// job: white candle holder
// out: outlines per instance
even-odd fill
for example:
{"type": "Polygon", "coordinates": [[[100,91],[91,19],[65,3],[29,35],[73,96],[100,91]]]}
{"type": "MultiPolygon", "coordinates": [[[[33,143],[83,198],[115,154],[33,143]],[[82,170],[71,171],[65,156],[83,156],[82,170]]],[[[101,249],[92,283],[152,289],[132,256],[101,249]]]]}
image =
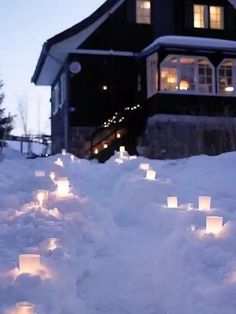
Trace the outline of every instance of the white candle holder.
{"type": "Polygon", "coordinates": [[[178,208],[178,198],[175,196],[170,196],[172,197],[167,197],[167,207],[170,208],[178,208]]]}
{"type": "Polygon", "coordinates": [[[65,156],[67,152],[66,153],[66,149],[62,149],[61,154],[65,156]]]}
{"type": "Polygon", "coordinates": [[[46,206],[48,200],[48,196],[49,194],[47,190],[37,190],[36,193],[36,198],[38,202],[40,207],[46,206]]]}
{"type": "Polygon", "coordinates": [[[218,235],[221,231],[223,227],[223,217],[217,216],[207,216],[206,219],[206,233],[213,233],[214,235],[218,235]]]}
{"type": "Polygon", "coordinates": [[[125,152],[125,146],[120,146],[119,148],[119,152],[122,154],[126,153],[125,152]]]}
{"type": "Polygon", "coordinates": [[[71,162],[74,162],[75,158],[75,157],[76,156],[72,155],[69,157],[71,158],[71,162]]]}
{"type": "Polygon", "coordinates": [[[29,302],[20,302],[16,304],[14,314],[36,314],[36,309],[35,305],[29,302]]]}
{"type": "Polygon", "coordinates": [[[34,275],[38,274],[39,271],[41,266],[40,263],[40,255],[36,254],[23,254],[19,255],[19,268],[20,274],[24,274],[25,273],[29,274],[34,275]]]}
{"type": "Polygon", "coordinates": [[[59,197],[65,197],[69,195],[70,189],[69,185],[70,185],[69,181],[67,177],[60,177],[62,178],[58,178],[58,180],[56,182],[57,187],[57,191],[56,192],[59,197]]]}
{"type": "Polygon", "coordinates": [[[145,171],[150,170],[150,164],[146,163],[142,163],[139,165],[139,169],[144,170],[145,171]]]}
{"type": "Polygon", "coordinates": [[[147,170],[146,175],[146,179],[152,181],[156,179],[156,171],[152,170],[147,170]]]}
{"type": "Polygon", "coordinates": [[[49,238],[48,241],[47,247],[49,251],[53,251],[58,248],[61,247],[60,240],[61,239],[55,238],[49,238]]]}
{"type": "Polygon", "coordinates": [[[51,179],[54,183],[56,176],[55,172],[50,172],[49,176],[50,176],[51,179]]]}
{"type": "Polygon", "coordinates": [[[54,162],[57,166],[63,167],[64,165],[63,161],[59,158],[54,162]]]}
{"type": "Polygon", "coordinates": [[[198,198],[199,206],[199,210],[203,211],[201,210],[209,211],[211,208],[211,197],[209,196],[199,196],[198,198]]]}

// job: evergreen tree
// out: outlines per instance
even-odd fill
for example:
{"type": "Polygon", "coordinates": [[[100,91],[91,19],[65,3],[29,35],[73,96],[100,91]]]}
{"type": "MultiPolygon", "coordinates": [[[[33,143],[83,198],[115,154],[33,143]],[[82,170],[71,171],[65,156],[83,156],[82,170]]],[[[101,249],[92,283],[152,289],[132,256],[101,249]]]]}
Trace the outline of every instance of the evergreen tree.
{"type": "MultiPolygon", "coordinates": [[[[0,79],[0,143],[2,139],[4,140],[6,136],[7,135],[8,135],[13,128],[12,124],[13,120],[13,117],[9,115],[10,116],[5,116],[5,110],[2,106],[4,98],[4,94],[2,90],[3,84],[3,83],[0,79]]],[[[1,144],[0,146],[1,148],[1,144]]]]}

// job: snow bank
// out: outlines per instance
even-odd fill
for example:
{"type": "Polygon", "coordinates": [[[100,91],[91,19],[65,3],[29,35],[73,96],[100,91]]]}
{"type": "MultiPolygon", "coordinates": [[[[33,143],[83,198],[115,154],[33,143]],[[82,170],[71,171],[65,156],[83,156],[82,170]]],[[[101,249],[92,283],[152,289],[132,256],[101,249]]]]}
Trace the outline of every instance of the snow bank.
{"type": "Polygon", "coordinates": [[[27,160],[11,149],[6,149],[6,157],[0,164],[0,297],[0,313],[16,313],[14,307],[17,302],[26,301],[36,304],[37,314],[119,314],[123,313],[142,314],[234,314],[236,295],[236,249],[235,245],[236,227],[235,197],[236,169],[236,153],[229,153],[214,157],[200,156],[173,161],[158,161],[139,158],[125,161],[121,164],[117,164],[117,155],[104,164],[75,159],[72,163],[70,156],[54,156],[46,159],[27,160]],[[19,275],[18,264],[18,255],[23,253],[41,254],[42,271],[35,275],[23,274],[19,275]],[[67,176],[71,184],[71,194],[65,198],[58,198],[55,193],[56,185],[49,177],[49,172],[55,172],[57,177],[67,176]],[[220,235],[205,234],[205,219],[208,214],[224,216],[224,226],[220,235]],[[50,190],[48,203],[45,209],[40,208],[35,200],[35,190],[44,188],[50,190]],[[197,210],[199,195],[212,195],[212,210],[208,212],[197,210]],[[157,172],[157,179],[153,181],[145,180],[145,171],[139,169],[140,163],[149,163],[151,168],[157,172]],[[166,196],[178,195],[180,207],[174,209],[166,208],[166,196]],[[48,250],[48,238],[58,238],[60,245],[54,250],[48,250]],[[45,177],[35,177],[35,170],[45,171],[45,177]],[[63,160],[64,166],[60,167],[54,164],[58,157],[63,160]]]}

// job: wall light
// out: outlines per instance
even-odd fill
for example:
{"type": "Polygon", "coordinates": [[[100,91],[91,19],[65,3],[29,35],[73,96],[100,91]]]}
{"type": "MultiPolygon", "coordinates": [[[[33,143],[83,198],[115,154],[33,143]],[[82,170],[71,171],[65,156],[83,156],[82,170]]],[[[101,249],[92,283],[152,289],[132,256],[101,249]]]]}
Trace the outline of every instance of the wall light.
{"type": "Polygon", "coordinates": [[[117,139],[120,139],[121,138],[121,134],[119,133],[117,133],[116,136],[117,139]]]}
{"type": "Polygon", "coordinates": [[[22,254],[20,255],[19,256],[19,268],[20,274],[24,274],[25,273],[33,275],[37,275],[40,269],[40,255],[36,254],[22,254]]]}
{"type": "Polygon", "coordinates": [[[211,197],[209,196],[199,196],[198,198],[199,206],[199,210],[204,210],[209,211],[211,208],[211,197]]]}
{"type": "Polygon", "coordinates": [[[178,206],[178,198],[174,196],[170,196],[172,197],[167,197],[167,207],[170,208],[177,208],[178,206]]]}
{"type": "Polygon", "coordinates": [[[206,232],[209,233],[213,233],[215,235],[219,234],[221,231],[223,227],[223,217],[217,216],[207,216],[206,219],[206,232]]]}
{"type": "Polygon", "coordinates": [[[156,179],[156,171],[152,170],[147,170],[146,174],[146,178],[147,180],[151,180],[152,181],[156,179]]]}

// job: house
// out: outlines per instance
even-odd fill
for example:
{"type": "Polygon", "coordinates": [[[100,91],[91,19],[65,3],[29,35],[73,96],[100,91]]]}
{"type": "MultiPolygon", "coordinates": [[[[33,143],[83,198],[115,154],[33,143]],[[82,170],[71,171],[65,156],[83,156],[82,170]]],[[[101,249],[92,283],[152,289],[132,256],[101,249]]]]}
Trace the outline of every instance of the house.
{"type": "Polygon", "coordinates": [[[236,119],[236,0],[107,0],[89,17],[45,42],[32,79],[36,85],[51,86],[51,107],[52,150],[55,154],[63,148],[81,157],[97,157],[103,160],[109,157],[120,144],[125,144],[130,153],[135,153],[137,148],[139,153],[154,158],[173,158],[202,153],[214,154],[235,149],[236,119]]]}

